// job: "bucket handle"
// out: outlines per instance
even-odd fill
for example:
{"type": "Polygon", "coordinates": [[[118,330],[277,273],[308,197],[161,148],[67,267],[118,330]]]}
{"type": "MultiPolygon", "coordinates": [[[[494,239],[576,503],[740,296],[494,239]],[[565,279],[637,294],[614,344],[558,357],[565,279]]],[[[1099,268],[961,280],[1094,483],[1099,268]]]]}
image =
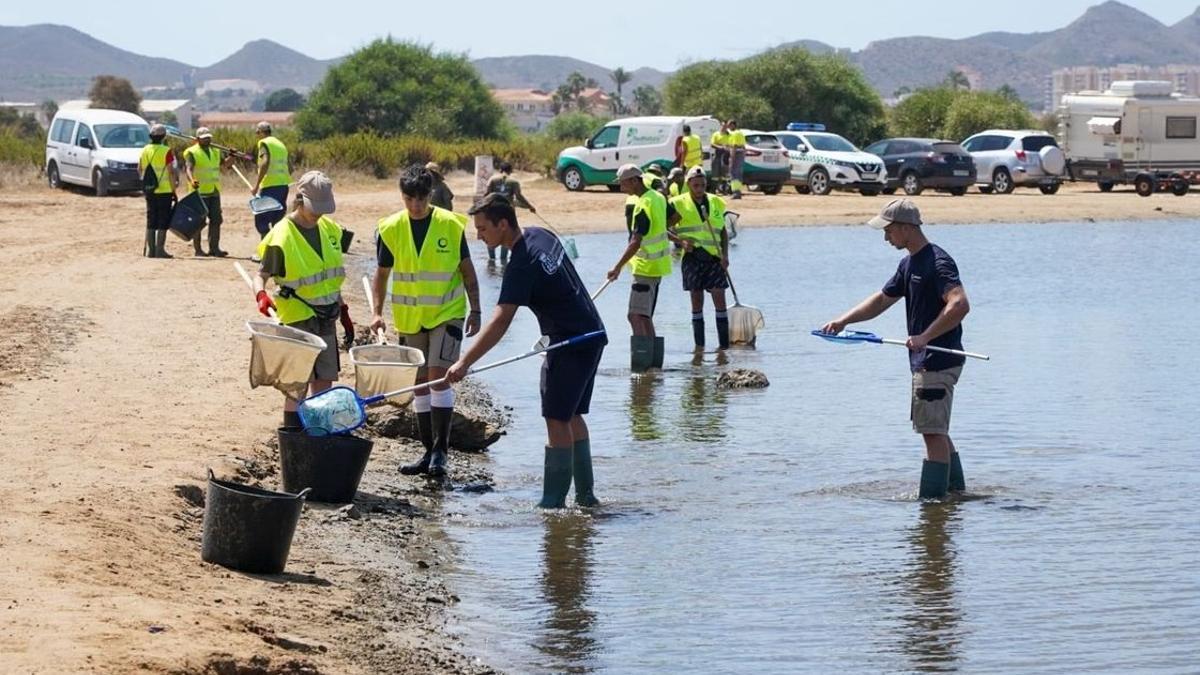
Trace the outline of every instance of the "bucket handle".
{"type": "Polygon", "coordinates": [[[306,487],[294,496],[296,499],[301,501],[305,500],[307,495],[312,489],[311,487],[306,487]]]}

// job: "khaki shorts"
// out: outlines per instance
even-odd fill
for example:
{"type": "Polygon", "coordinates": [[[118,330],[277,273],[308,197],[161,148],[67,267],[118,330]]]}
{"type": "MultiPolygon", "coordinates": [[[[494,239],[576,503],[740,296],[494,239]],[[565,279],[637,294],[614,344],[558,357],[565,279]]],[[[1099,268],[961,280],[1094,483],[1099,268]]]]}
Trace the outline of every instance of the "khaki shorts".
{"type": "Polygon", "coordinates": [[[312,379],[334,381],[339,380],[340,362],[340,355],[338,349],[338,340],[336,331],[337,319],[324,321],[314,316],[296,323],[288,324],[289,327],[296,328],[321,337],[326,343],[326,347],[318,356],[314,364],[312,379]]]}
{"type": "Polygon", "coordinates": [[[634,275],[629,299],[628,314],[653,317],[657,301],[660,285],[662,278],[634,275]]]}
{"type": "Polygon", "coordinates": [[[910,416],[914,431],[920,434],[948,434],[954,390],[962,370],[962,366],[938,371],[919,371],[913,373],[911,407],[910,416]]]}
{"type": "Polygon", "coordinates": [[[421,369],[422,374],[428,368],[450,368],[459,358],[463,336],[463,319],[448,321],[433,328],[414,334],[398,334],[400,345],[419,349],[425,357],[425,367],[421,369]]]}

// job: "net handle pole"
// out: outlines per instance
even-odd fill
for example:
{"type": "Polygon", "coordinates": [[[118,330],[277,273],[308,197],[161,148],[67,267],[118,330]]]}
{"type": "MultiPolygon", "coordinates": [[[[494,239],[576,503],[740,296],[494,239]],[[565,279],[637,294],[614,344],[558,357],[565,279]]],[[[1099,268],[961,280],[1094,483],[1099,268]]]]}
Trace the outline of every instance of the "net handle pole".
{"type": "MultiPolygon", "coordinates": [[[[370,312],[373,318],[375,309],[373,293],[368,275],[363,275],[362,282],[370,312]]],[[[381,345],[387,344],[385,333],[382,327],[376,331],[377,343],[381,345]]]]}
{"type": "MultiPolygon", "coordinates": [[[[740,306],[741,304],[727,267],[723,269],[723,273],[729,285],[735,302],[735,306],[740,306]]],[[[715,231],[708,219],[705,219],[705,225],[709,232],[711,237],[719,242],[719,238],[716,236],[715,231]]],[[[723,259],[723,251],[718,245],[718,258],[723,259]]]]}
{"type": "MultiPolygon", "coordinates": [[[[238,273],[243,279],[253,294],[255,291],[253,280],[249,274],[240,263],[235,261],[234,265],[238,273]]],[[[279,320],[275,309],[272,307],[268,310],[271,317],[277,321],[279,320]]]]}
{"type": "Polygon", "coordinates": [[[591,300],[595,301],[613,282],[615,280],[609,279],[591,295],[591,300]]]}
{"type": "Polygon", "coordinates": [[[553,233],[560,239],[564,239],[563,235],[552,225],[540,213],[534,212],[534,215],[553,233]]]}
{"type": "MultiPolygon", "coordinates": [[[[983,354],[963,351],[929,345],[924,348],[930,351],[937,352],[983,360],[990,360],[990,356],[983,354]]],[[[887,338],[879,338],[880,343],[896,345],[907,346],[907,342],[903,340],[887,338]]]]}
{"type": "Polygon", "coordinates": [[[246,186],[249,189],[253,191],[254,188],[238,168],[235,163],[230,165],[230,166],[246,186]]]}

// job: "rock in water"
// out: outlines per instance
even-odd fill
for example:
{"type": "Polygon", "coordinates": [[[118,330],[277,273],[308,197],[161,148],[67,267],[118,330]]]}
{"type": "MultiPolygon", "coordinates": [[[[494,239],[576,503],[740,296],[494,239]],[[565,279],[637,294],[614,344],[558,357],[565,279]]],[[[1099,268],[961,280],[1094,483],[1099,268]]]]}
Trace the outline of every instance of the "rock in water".
{"type": "MultiPolygon", "coordinates": [[[[477,452],[482,451],[501,438],[510,420],[508,415],[494,402],[490,393],[483,383],[469,379],[456,386],[456,397],[450,442],[451,448],[458,451],[477,452]]],[[[419,440],[415,416],[410,405],[405,407],[385,406],[368,411],[368,429],[375,434],[388,438],[403,438],[419,440]]]]}
{"type": "Polygon", "coordinates": [[[734,369],[722,373],[717,380],[717,387],[723,389],[732,389],[745,388],[756,389],[767,388],[770,384],[768,378],[760,371],[749,369],[734,369]]]}

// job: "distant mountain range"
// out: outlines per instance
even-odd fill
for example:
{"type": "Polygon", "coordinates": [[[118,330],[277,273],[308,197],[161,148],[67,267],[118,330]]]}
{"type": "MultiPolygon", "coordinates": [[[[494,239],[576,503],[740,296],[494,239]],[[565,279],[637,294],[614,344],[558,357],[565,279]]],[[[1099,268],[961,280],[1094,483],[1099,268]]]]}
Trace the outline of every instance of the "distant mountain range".
{"type": "MultiPolygon", "coordinates": [[[[816,40],[799,40],[782,46],[801,46],[815,53],[839,52],[861,68],[869,82],[885,97],[904,87],[912,88],[938,83],[953,69],[972,70],[984,88],[993,89],[1006,84],[1015,88],[1035,108],[1043,102],[1046,76],[1055,68],[1080,65],[1112,66],[1121,63],[1160,65],[1171,63],[1200,64],[1200,9],[1171,27],[1121,2],[1110,0],[1090,8],[1074,22],[1055,31],[1025,33],[992,32],[961,39],[902,37],[873,42],[860,51],[840,49],[816,40]]],[[[169,59],[143,56],[120,49],[67,26],[45,25],[0,28],[0,100],[64,99],[84,96],[94,75],[111,74],[128,78],[137,86],[168,86],[181,81],[197,85],[208,79],[250,79],[270,88],[314,86],[337,60],[317,60],[269,40],[255,40],[212,66],[199,67],[169,59]]],[[[564,56],[527,55],[475,59],[474,64],[485,81],[495,87],[554,89],[574,70],[596,80],[602,87],[611,88],[611,68],[564,56]]],[[[659,87],[670,74],[649,68],[630,69],[634,77],[628,89],[644,84],[659,87]]]]}

